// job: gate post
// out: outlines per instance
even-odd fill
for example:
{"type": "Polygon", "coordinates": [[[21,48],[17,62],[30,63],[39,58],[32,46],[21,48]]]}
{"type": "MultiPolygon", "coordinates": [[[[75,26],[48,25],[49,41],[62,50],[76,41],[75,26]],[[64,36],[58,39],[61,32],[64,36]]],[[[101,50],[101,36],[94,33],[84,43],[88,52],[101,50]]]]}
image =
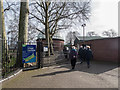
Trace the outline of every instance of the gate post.
{"type": "MultiPolygon", "coordinates": [[[[3,61],[2,60],[3,57],[2,56],[2,44],[3,46],[2,39],[2,35],[0,30],[0,69],[2,69],[3,62],[2,64],[3,61]]],[[[0,75],[4,74],[3,73],[2,71],[4,70],[1,70],[0,75]]],[[[0,76],[0,79],[2,79],[2,76],[0,76]]],[[[1,87],[0,89],[2,89],[1,87]]]]}
{"type": "Polygon", "coordinates": [[[37,42],[37,67],[40,68],[40,67],[43,68],[43,45],[42,40],[38,39],[37,42]]]}

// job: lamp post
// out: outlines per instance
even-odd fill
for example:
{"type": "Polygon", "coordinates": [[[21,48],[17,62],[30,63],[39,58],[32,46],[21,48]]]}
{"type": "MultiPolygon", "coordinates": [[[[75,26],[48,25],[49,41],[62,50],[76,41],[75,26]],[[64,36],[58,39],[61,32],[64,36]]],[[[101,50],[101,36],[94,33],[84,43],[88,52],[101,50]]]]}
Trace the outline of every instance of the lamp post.
{"type": "Polygon", "coordinates": [[[86,24],[82,24],[81,26],[83,27],[83,43],[85,40],[85,28],[86,24]]]}

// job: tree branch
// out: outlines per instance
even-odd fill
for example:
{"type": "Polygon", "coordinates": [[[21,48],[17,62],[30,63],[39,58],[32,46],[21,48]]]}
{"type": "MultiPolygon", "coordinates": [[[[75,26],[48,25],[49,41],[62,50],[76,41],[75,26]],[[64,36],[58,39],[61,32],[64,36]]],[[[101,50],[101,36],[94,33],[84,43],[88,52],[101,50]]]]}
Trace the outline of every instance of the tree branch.
{"type": "Polygon", "coordinates": [[[45,33],[39,29],[37,28],[35,29],[45,35],[45,33]]]}
{"type": "Polygon", "coordinates": [[[40,21],[44,26],[45,24],[45,22],[44,21],[33,14],[32,13],[28,13],[31,14],[33,16],[32,19],[33,17],[40,21]]]}

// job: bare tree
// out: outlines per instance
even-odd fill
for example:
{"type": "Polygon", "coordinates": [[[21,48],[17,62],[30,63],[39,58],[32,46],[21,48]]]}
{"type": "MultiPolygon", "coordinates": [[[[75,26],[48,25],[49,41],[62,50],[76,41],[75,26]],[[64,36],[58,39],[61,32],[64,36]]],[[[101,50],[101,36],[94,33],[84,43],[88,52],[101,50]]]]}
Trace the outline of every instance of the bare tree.
{"type": "Polygon", "coordinates": [[[9,29],[7,33],[7,34],[9,38],[10,39],[12,39],[9,41],[16,42],[18,41],[18,28],[19,30],[18,23],[19,23],[18,19],[13,18],[15,19],[9,21],[8,27],[9,29]]]}
{"type": "Polygon", "coordinates": [[[7,59],[7,53],[8,49],[7,44],[7,40],[6,42],[7,38],[6,34],[5,25],[4,14],[3,1],[4,0],[0,0],[0,21],[1,25],[0,30],[1,28],[2,41],[2,49],[3,47],[2,51],[3,59],[4,61],[6,57],[7,59]]]}
{"type": "Polygon", "coordinates": [[[98,34],[97,34],[93,31],[90,32],[89,33],[88,31],[87,36],[91,37],[92,36],[98,36],[98,34]]]}
{"type": "Polygon", "coordinates": [[[2,48],[2,55],[1,53],[2,57],[2,61],[3,60],[9,59],[8,60],[10,59],[9,55],[10,56],[8,52],[8,45],[7,41],[6,28],[7,26],[6,21],[10,21],[5,18],[10,15],[6,14],[8,10],[9,11],[12,10],[12,6],[14,6],[14,4],[8,3],[7,0],[4,0],[6,2],[4,2],[1,0],[0,1],[0,24],[1,26],[0,27],[2,39],[2,43],[1,44],[3,45],[0,45],[2,48]],[[3,8],[3,6],[4,6],[4,7],[3,8]]]}
{"type": "MultiPolygon", "coordinates": [[[[5,10],[4,8],[5,17],[5,21],[6,25],[8,27],[7,34],[8,38],[9,36],[10,41],[12,41],[14,43],[18,41],[18,37],[19,23],[19,17],[20,11],[19,13],[20,9],[20,2],[10,2],[7,0],[5,0],[5,8],[4,6],[5,10]],[[11,19],[10,17],[11,15],[11,19]]],[[[35,40],[37,36],[38,31],[36,29],[34,24],[30,21],[28,21],[28,42],[31,41],[35,40]]]]}
{"type": "MultiPolygon", "coordinates": [[[[64,30],[70,27],[71,27],[72,24],[74,20],[80,20],[78,21],[82,20],[86,20],[89,19],[90,7],[90,1],[75,2],[66,2],[68,3],[64,2],[42,2],[40,0],[34,1],[31,3],[30,4],[30,12],[29,12],[31,16],[28,18],[30,19],[29,28],[28,34],[33,34],[34,31],[34,37],[38,31],[40,32],[46,36],[48,42],[49,54],[50,52],[50,47],[53,48],[52,45],[53,42],[52,39],[55,33],[59,31],[60,30],[64,30]],[[35,31],[36,29],[37,31],[35,31]]],[[[9,32],[8,32],[9,34],[13,33],[14,34],[19,32],[16,29],[17,27],[13,25],[11,29],[11,33],[9,32]]],[[[14,13],[18,13],[18,15],[14,15],[15,19],[16,18],[19,16],[19,12],[16,11],[19,11],[19,8],[14,9],[13,7],[13,9],[14,13]]],[[[10,9],[9,8],[9,6],[14,6],[17,4],[10,3],[12,4],[8,4],[8,7],[5,11],[6,12],[8,10],[12,10],[10,9]]],[[[28,40],[30,40],[29,38],[34,39],[36,39],[31,35],[28,36],[28,40]]],[[[52,53],[53,52],[52,50],[54,49],[51,49],[52,53]]],[[[17,37],[16,35],[15,37],[17,37]]]]}
{"type": "Polygon", "coordinates": [[[69,31],[66,37],[66,43],[68,43],[72,44],[74,40],[75,40],[77,36],[81,36],[80,35],[78,31],[73,31],[75,32],[70,31],[70,33],[69,31]]]}
{"type": "Polygon", "coordinates": [[[50,48],[49,44],[52,43],[52,39],[55,33],[60,30],[64,30],[68,28],[72,25],[73,20],[80,20],[78,21],[84,20],[82,21],[89,19],[90,7],[90,1],[72,2],[43,2],[40,0],[38,0],[30,4],[33,9],[30,11],[31,17],[30,17],[31,19],[35,18],[39,22],[41,27],[37,27],[35,28],[43,34],[45,34],[47,42],[48,42],[48,49],[50,52],[49,48],[50,50],[49,46],[50,48]]]}
{"type": "Polygon", "coordinates": [[[102,33],[104,37],[105,36],[112,37],[116,37],[117,35],[117,34],[113,29],[109,29],[111,30],[105,31],[102,33]]]}
{"type": "Polygon", "coordinates": [[[13,4],[9,4],[6,0],[7,6],[7,8],[6,6],[4,10],[3,5],[3,0],[0,0],[0,7],[1,11],[0,9],[1,13],[0,11],[1,15],[1,18],[0,19],[2,23],[1,22],[2,26],[1,28],[2,30],[2,39],[6,41],[3,43],[6,43],[7,38],[6,34],[5,25],[5,16],[4,15],[5,11],[10,10],[10,9],[13,4]]]}
{"type": "Polygon", "coordinates": [[[39,31],[37,31],[34,24],[30,21],[29,20],[28,26],[29,24],[28,29],[28,42],[36,41],[39,31]]]}
{"type": "MultiPolygon", "coordinates": [[[[8,26],[9,30],[8,30],[7,34],[9,38],[9,41],[12,42],[13,42],[13,44],[17,42],[18,42],[18,37],[19,25],[18,27],[19,22],[19,18],[17,15],[18,18],[14,18],[13,20],[9,20],[9,22],[8,26]]],[[[28,40],[26,41],[31,42],[36,41],[37,34],[38,32],[35,27],[33,23],[32,25],[32,22],[29,21],[28,24],[28,40]]]]}

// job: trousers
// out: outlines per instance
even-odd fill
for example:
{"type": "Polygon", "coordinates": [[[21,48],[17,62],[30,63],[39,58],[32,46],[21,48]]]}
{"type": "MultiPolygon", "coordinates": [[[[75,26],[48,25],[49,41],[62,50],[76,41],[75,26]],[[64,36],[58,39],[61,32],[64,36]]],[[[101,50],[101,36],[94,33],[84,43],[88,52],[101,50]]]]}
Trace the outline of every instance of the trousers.
{"type": "Polygon", "coordinates": [[[72,68],[74,68],[76,64],[76,58],[72,58],[74,59],[71,59],[71,64],[72,68]]]}

